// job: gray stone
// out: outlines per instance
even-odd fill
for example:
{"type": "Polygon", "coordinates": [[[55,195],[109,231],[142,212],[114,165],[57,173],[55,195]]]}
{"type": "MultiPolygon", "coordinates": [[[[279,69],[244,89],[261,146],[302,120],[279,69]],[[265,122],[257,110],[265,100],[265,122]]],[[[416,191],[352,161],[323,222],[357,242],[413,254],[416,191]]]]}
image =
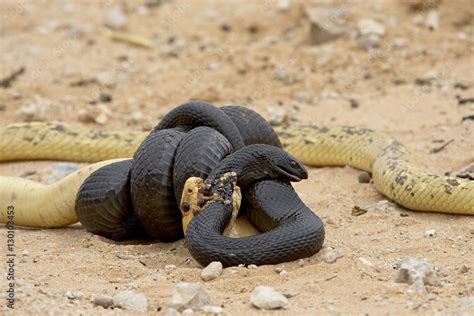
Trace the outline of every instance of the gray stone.
{"type": "Polygon", "coordinates": [[[148,307],[148,300],[145,295],[141,293],[137,293],[133,291],[123,291],[116,294],[113,299],[114,306],[122,309],[135,311],[142,312],[146,312],[148,307]]]}
{"type": "Polygon", "coordinates": [[[364,171],[364,172],[359,173],[358,178],[358,182],[361,183],[369,183],[371,179],[371,177],[369,173],[364,171]]]}
{"type": "Polygon", "coordinates": [[[93,304],[99,306],[101,306],[105,308],[109,308],[109,307],[113,306],[114,302],[113,301],[113,297],[106,295],[98,295],[93,298],[93,304]]]}
{"type": "Polygon", "coordinates": [[[260,309],[275,309],[286,308],[288,305],[288,299],[283,295],[275,291],[272,287],[266,286],[258,286],[250,293],[250,300],[252,305],[260,309]]]}
{"type": "Polygon", "coordinates": [[[221,275],[223,267],[222,263],[218,261],[213,261],[215,262],[212,262],[205,268],[201,271],[201,279],[204,281],[209,281],[215,279],[221,275]]]}
{"type": "Polygon", "coordinates": [[[105,14],[103,22],[104,25],[114,30],[122,30],[126,28],[128,22],[127,18],[123,12],[120,8],[115,8],[111,10],[110,10],[105,14]]]}
{"type": "Polygon", "coordinates": [[[395,278],[395,282],[400,283],[406,283],[412,285],[408,290],[411,292],[425,292],[425,285],[440,286],[440,282],[432,265],[425,261],[418,260],[414,258],[410,257],[403,257],[401,261],[397,265],[398,269],[395,278]]]}
{"type": "Polygon", "coordinates": [[[168,306],[175,309],[180,312],[181,312],[188,308],[192,308],[194,310],[198,310],[204,306],[208,305],[212,306],[215,305],[212,301],[209,295],[201,283],[191,283],[181,282],[176,285],[171,301],[168,306]]]}
{"type": "Polygon", "coordinates": [[[190,315],[194,314],[194,310],[189,308],[187,309],[186,309],[180,314],[183,315],[190,315]]]}
{"type": "Polygon", "coordinates": [[[370,51],[380,46],[380,39],[384,36],[385,32],[385,27],[381,24],[373,20],[369,19],[363,19],[358,22],[357,28],[358,30],[358,46],[366,50],[370,51]]]}
{"type": "Polygon", "coordinates": [[[324,247],[321,251],[321,254],[325,262],[331,264],[336,262],[339,258],[343,257],[343,255],[342,251],[336,250],[332,248],[328,247],[324,247]]]}

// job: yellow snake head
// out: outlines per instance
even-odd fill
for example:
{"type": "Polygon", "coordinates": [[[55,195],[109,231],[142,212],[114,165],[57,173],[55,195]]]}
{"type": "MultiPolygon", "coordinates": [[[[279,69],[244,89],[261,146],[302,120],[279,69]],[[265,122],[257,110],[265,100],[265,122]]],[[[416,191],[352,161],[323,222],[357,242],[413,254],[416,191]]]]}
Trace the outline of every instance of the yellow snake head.
{"type": "MultiPolygon", "coordinates": [[[[187,227],[191,221],[203,208],[208,202],[222,200],[222,198],[215,194],[210,196],[206,195],[208,188],[201,177],[191,177],[186,180],[179,205],[182,216],[183,233],[186,234],[187,227]]],[[[229,236],[234,235],[233,231],[234,231],[235,224],[240,206],[242,197],[240,188],[239,188],[234,181],[233,185],[232,204],[233,208],[232,213],[232,217],[224,232],[224,235],[229,236]]],[[[233,173],[228,175],[234,175],[233,173]]]]}

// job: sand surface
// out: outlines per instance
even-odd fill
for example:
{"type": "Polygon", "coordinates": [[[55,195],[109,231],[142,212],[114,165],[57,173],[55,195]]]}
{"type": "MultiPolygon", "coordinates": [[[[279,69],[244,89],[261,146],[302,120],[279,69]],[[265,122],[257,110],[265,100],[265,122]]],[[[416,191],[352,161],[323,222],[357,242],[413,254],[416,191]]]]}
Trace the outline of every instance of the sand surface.
{"type": "MultiPolygon", "coordinates": [[[[455,173],[474,164],[474,121],[462,118],[474,114],[474,103],[459,101],[474,97],[473,1],[343,1],[345,15],[332,17],[349,29],[346,35],[319,45],[310,41],[310,23],[304,8],[314,7],[311,1],[292,1],[287,11],[278,8],[279,1],[168,1],[155,5],[153,1],[27,1],[5,0],[0,2],[0,80],[24,66],[25,71],[8,87],[0,88],[0,125],[24,121],[18,111],[32,103],[35,119],[81,124],[94,129],[124,129],[149,130],[171,108],[192,98],[203,99],[218,105],[243,104],[272,119],[274,108],[284,110],[293,124],[354,125],[389,133],[407,146],[421,163],[438,174],[455,173]],[[121,8],[127,18],[126,32],[151,40],[155,48],[147,49],[112,40],[100,32],[105,14],[115,8],[121,8]],[[361,19],[373,19],[385,27],[378,49],[370,52],[358,46],[357,25],[361,19]],[[432,9],[439,15],[439,26],[432,31],[424,24],[432,9]],[[84,111],[94,119],[105,113],[106,123],[86,122],[84,111]],[[421,10],[413,10],[409,3],[422,3],[421,10]],[[447,146],[436,154],[430,152],[448,142],[447,146]]],[[[325,249],[331,248],[343,255],[335,263],[326,263],[321,254],[300,261],[248,269],[244,267],[226,268],[218,279],[204,283],[200,278],[201,267],[191,256],[182,241],[171,243],[113,242],[86,232],[79,224],[59,229],[41,230],[16,228],[15,241],[16,313],[23,314],[129,314],[122,309],[105,309],[93,305],[89,299],[96,294],[114,295],[120,291],[130,289],[145,294],[149,301],[148,314],[164,313],[177,282],[202,282],[216,304],[223,307],[226,315],[262,314],[295,315],[386,315],[470,315],[474,313],[474,217],[414,212],[397,206],[387,213],[376,209],[377,203],[385,198],[370,184],[358,183],[359,171],[348,167],[335,168],[309,168],[310,178],[295,185],[300,198],[323,219],[326,229],[325,249]],[[427,286],[426,293],[407,293],[408,284],[394,283],[397,262],[405,256],[426,260],[435,265],[442,287],[427,286]],[[288,310],[262,313],[250,305],[249,294],[258,285],[268,285],[283,293],[293,291],[288,310]],[[353,217],[350,210],[356,205],[370,210],[364,216],[353,217]],[[82,292],[85,298],[72,300],[63,296],[66,291],[82,292]],[[434,237],[425,237],[425,230],[436,230],[434,237]],[[177,268],[167,273],[164,266],[175,264],[177,268]],[[288,274],[281,275],[274,271],[281,266],[288,274]]],[[[56,162],[15,162],[0,164],[0,175],[24,176],[44,182],[56,162]]],[[[14,313],[5,307],[6,229],[0,225],[2,279],[0,283],[2,312],[14,313]]]]}

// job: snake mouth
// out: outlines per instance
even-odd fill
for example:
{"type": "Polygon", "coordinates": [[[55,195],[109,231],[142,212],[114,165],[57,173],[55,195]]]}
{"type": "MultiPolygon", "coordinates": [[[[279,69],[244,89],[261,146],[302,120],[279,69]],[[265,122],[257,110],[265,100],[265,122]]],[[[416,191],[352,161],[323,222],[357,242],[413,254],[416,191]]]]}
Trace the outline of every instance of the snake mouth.
{"type": "Polygon", "coordinates": [[[299,182],[307,178],[307,174],[298,175],[289,172],[283,168],[278,166],[276,168],[281,175],[283,179],[287,180],[291,182],[299,182]]]}

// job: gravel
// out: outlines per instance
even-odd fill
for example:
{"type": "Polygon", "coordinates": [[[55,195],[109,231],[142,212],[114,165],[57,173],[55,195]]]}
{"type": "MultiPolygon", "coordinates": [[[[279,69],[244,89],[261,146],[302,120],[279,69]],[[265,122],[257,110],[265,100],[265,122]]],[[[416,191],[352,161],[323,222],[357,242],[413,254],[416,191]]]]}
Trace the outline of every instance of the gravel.
{"type": "Polygon", "coordinates": [[[103,20],[103,24],[108,27],[114,30],[122,30],[126,28],[127,26],[128,21],[126,16],[123,11],[119,8],[115,8],[106,12],[106,13],[103,20]]]}

